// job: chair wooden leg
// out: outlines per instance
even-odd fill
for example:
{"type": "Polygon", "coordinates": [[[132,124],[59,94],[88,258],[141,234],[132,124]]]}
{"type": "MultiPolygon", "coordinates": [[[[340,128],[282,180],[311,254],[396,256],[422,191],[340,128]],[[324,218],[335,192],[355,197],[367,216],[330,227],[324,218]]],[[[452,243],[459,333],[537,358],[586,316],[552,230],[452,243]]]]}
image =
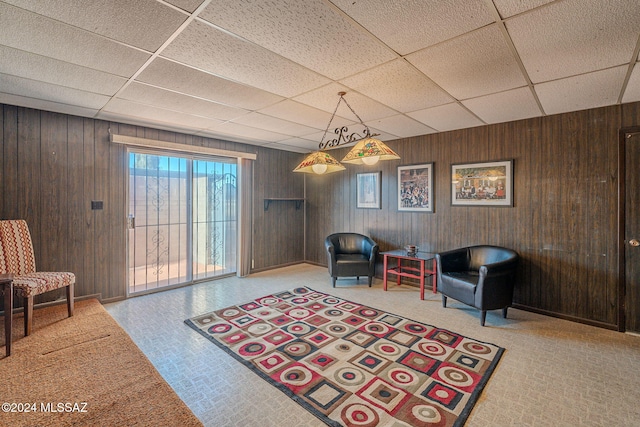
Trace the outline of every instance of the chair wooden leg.
{"type": "Polygon", "coordinates": [[[67,304],[69,317],[72,317],[74,312],[74,284],[70,284],[66,289],[67,304]]]}
{"type": "Polygon", "coordinates": [[[447,298],[443,293],[442,295],[442,304],[443,308],[446,308],[447,298]]]}
{"type": "Polygon", "coordinates": [[[481,316],[480,320],[481,326],[484,326],[485,324],[486,314],[486,310],[481,310],[481,316]]]}
{"type": "Polygon", "coordinates": [[[33,306],[34,300],[34,296],[29,297],[25,298],[24,305],[24,335],[26,336],[30,335],[32,328],[33,306]]]}
{"type": "Polygon", "coordinates": [[[369,276],[368,279],[368,286],[371,287],[372,285],[372,276],[369,276]]]}
{"type": "Polygon", "coordinates": [[[336,285],[336,279],[337,279],[336,277],[332,277],[332,282],[334,289],[336,285]]]}
{"type": "Polygon", "coordinates": [[[504,307],[503,310],[503,318],[507,319],[505,318],[507,318],[507,313],[508,307],[504,307]]]}

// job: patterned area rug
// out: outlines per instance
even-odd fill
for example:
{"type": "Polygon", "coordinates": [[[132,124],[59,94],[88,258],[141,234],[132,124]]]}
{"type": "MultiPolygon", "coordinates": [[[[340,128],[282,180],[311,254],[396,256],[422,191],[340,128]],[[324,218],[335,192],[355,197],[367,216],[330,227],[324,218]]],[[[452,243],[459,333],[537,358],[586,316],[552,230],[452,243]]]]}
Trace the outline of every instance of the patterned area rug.
{"type": "Polygon", "coordinates": [[[187,324],[289,396],[329,426],[462,426],[504,351],[501,347],[468,338],[447,330],[425,324],[304,287],[293,289],[185,320],[187,324]]]}

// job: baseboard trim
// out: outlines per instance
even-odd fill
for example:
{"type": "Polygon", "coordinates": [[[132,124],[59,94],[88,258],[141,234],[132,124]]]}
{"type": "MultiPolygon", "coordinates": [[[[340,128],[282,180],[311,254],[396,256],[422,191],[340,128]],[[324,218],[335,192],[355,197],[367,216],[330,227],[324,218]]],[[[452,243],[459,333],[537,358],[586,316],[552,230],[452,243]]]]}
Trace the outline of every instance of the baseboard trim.
{"type": "Polygon", "coordinates": [[[587,319],[581,318],[580,317],[563,314],[550,311],[536,308],[516,303],[514,303],[511,307],[518,309],[548,316],[565,320],[571,321],[576,323],[580,323],[605,329],[619,331],[618,325],[587,319]]]}

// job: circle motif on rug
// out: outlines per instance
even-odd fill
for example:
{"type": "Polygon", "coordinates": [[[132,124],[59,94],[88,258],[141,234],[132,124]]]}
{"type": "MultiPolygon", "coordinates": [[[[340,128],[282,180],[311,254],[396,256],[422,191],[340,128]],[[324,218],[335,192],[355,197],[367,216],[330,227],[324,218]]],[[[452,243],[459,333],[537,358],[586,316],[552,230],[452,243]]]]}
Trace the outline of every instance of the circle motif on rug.
{"type": "Polygon", "coordinates": [[[294,386],[303,386],[311,381],[313,377],[311,371],[303,366],[297,365],[284,370],[280,375],[280,381],[285,384],[288,384],[294,386]]]}
{"type": "Polygon", "coordinates": [[[491,353],[491,348],[485,345],[479,343],[469,342],[465,342],[462,346],[464,349],[470,353],[477,354],[487,354],[491,353]]]}
{"type": "Polygon", "coordinates": [[[371,318],[375,317],[379,315],[379,312],[373,309],[367,308],[363,308],[358,311],[359,314],[364,317],[371,318]]]}
{"type": "Polygon", "coordinates": [[[380,423],[379,415],[371,408],[363,404],[355,403],[344,407],[341,413],[341,417],[345,424],[350,426],[365,427],[371,427],[376,426],[380,423]]]}
{"type": "Polygon", "coordinates": [[[287,331],[297,335],[302,335],[311,332],[311,328],[309,325],[301,323],[297,323],[290,325],[285,328],[287,331]]]}
{"type": "Polygon", "coordinates": [[[332,297],[328,297],[323,300],[323,301],[325,304],[334,305],[339,303],[340,301],[339,299],[332,297]]]}
{"type": "Polygon", "coordinates": [[[402,352],[401,348],[397,345],[389,342],[376,342],[373,347],[375,351],[379,354],[386,356],[384,357],[398,356],[402,352]]]}
{"type": "Polygon", "coordinates": [[[337,370],[334,374],[334,379],[339,383],[346,386],[354,386],[362,384],[366,379],[366,378],[363,372],[353,367],[344,367],[337,370]]]}
{"type": "Polygon", "coordinates": [[[293,293],[296,294],[300,295],[301,294],[305,294],[309,293],[309,289],[308,289],[304,287],[298,287],[293,290],[293,293]]]}
{"type": "Polygon", "coordinates": [[[387,333],[390,329],[388,326],[382,323],[375,322],[371,322],[371,323],[366,324],[364,328],[366,332],[376,335],[383,334],[387,333]]]}
{"type": "Polygon", "coordinates": [[[284,350],[287,353],[293,356],[302,357],[312,352],[312,348],[310,344],[299,341],[289,343],[285,345],[284,350]]]}
{"type": "Polygon", "coordinates": [[[309,316],[312,313],[308,310],[304,309],[291,309],[287,314],[292,317],[297,319],[301,319],[309,316]]]}
{"type": "Polygon", "coordinates": [[[421,423],[428,424],[434,424],[439,423],[443,420],[442,415],[439,410],[435,406],[426,404],[418,404],[411,408],[411,414],[416,418],[413,424],[418,425],[417,421],[421,423]]]}
{"type": "Polygon", "coordinates": [[[308,298],[301,297],[297,297],[299,298],[294,298],[290,301],[293,303],[298,304],[304,304],[310,301],[309,300],[308,298]]]}
{"type": "Polygon", "coordinates": [[[266,305],[272,305],[278,303],[280,300],[278,298],[272,297],[266,297],[261,300],[260,301],[261,304],[266,305]]]}
{"type": "Polygon", "coordinates": [[[251,342],[246,344],[242,345],[238,351],[238,353],[244,357],[250,357],[259,355],[265,351],[266,347],[263,343],[251,342]]]}
{"type": "Polygon", "coordinates": [[[340,343],[335,346],[335,349],[341,352],[343,352],[345,353],[350,351],[352,347],[349,344],[345,343],[340,343]]]}
{"type": "Polygon", "coordinates": [[[473,378],[466,372],[460,369],[452,367],[445,367],[439,370],[438,375],[449,384],[459,387],[467,387],[473,384],[473,378]]]}
{"type": "Polygon", "coordinates": [[[418,344],[419,349],[422,353],[433,356],[438,356],[446,354],[446,349],[440,344],[435,342],[423,341],[418,344]]]}
{"type": "Polygon", "coordinates": [[[216,334],[225,333],[232,329],[231,325],[224,323],[221,323],[213,325],[207,330],[209,334],[216,334]]]}
{"type": "Polygon", "coordinates": [[[328,331],[334,334],[343,334],[349,331],[346,325],[336,324],[332,324],[327,327],[328,331]]]}
{"type": "Polygon", "coordinates": [[[334,317],[343,315],[343,313],[341,310],[335,309],[330,309],[325,311],[325,315],[328,316],[334,317]]]}
{"type": "Polygon", "coordinates": [[[407,369],[401,368],[394,368],[388,371],[388,375],[391,380],[397,384],[401,386],[406,386],[414,384],[418,381],[418,377],[411,371],[407,369]]]}
{"type": "Polygon", "coordinates": [[[265,323],[260,323],[253,325],[248,328],[248,332],[254,335],[262,335],[268,332],[274,328],[270,325],[265,323]]]}
{"type": "Polygon", "coordinates": [[[240,311],[236,309],[230,308],[231,309],[227,309],[222,312],[222,316],[227,317],[231,317],[236,316],[241,313],[240,312],[240,311]]]}
{"type": "Polygon", "coordinates": [[[256,312],[252,312],[252,315],[259,317],[266,317],[274,315],[276,313],[275,310],[266,308],[268,309],[262,309],[256,312]]]}
{"type": "Polygon", "coordinates": [[[405,330],[412,333],[417,334],[423,333],[427,332],[427,328],[423,325],[416,323],[407,323],[404,327],[405,330]]]}

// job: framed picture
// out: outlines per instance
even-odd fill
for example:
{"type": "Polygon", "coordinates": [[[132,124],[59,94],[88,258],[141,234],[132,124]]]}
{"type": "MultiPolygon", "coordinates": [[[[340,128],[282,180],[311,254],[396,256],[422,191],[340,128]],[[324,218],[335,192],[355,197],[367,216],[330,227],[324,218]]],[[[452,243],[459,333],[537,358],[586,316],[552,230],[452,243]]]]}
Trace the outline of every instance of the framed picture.
{"type": "Polygon", "coordinates": [[[381,209],[381,172],[373,172],[369,173],[358,173],[356,178],[357,186],[357,208],[362,208],[381,209]]]}
{"type": "Polygon", "coordinates": [[[451,177],[452,205],[457,206],[513,206],[513,160],[465,164],[451,164],[451,177]]]}
{"type": "Polygon", "coordinates": [[[433,162],[428,164],[401,166],[398,167],[398,210],[403,211],[426,212],[434,212],[433,179],[433,162]]]}

